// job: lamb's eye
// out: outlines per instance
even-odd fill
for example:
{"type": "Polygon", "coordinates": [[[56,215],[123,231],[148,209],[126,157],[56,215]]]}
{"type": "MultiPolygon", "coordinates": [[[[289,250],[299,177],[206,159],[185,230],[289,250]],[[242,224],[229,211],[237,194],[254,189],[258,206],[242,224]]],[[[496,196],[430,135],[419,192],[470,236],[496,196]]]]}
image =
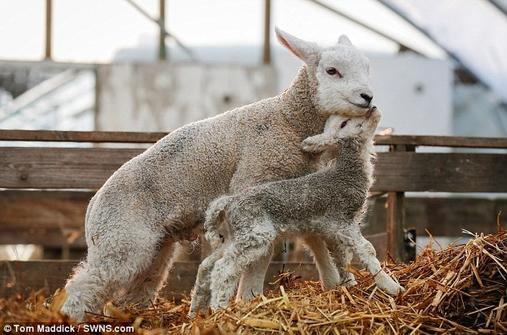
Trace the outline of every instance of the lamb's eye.
{"type": "Polygon", "coordinates": [[[346,120],[342,122],[340,126],[341,129],[345,127],[347,124],[349,120],[346,120]]]}
{"type": "Polygon", "coordinates": [[[336,68],[332,67],[328,67],[327,69],[326,67],[326,73],[332,76],[334,75],[338,75],[341,79],[342,76],[338,70],[336,68]]]}

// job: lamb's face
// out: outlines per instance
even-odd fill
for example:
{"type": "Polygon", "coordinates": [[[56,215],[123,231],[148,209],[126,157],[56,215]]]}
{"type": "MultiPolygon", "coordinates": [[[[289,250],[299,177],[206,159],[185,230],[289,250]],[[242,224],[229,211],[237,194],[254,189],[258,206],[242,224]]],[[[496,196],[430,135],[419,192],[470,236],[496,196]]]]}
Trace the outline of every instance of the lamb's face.
{"type": "Polygon", "coordinates": [[[332,47],[322,48],[315,43],[302,40],[280,30],[276,29],[277,37],[281,44],[306,63],[308,69],[317,82],[316,95],[313,100],[319,111],[326,115],[340,115],[352,117],[364,116],[370,108],[373,96],[369,83],[369,61],[359,50],[354,47],[346,36],[342,35],[337,44],[332,47]]]}
{"type": "Polygon", "coordinates": [[[333,47],[325,49],[320,53],[319,62],[315,70],[315,75],[318,83],[317,90],[317,103],[320,110],[326,114],[336,114],[348,116],[364,116],[370,107],[373,96],[369,86],[369,60],[350,44],[340,43],[333,47]]]}
{"type": "Polygon", "coordinates": [[[367,141],[373,138],[376,129],[378,125],[381,118],[381,115],[379,111],[376,107],[371,107],[367,112],[366,116],[362,117],[352,117],[350,118],[342,116],[339,116],[341,123],[337,123],[336,129],[336,133],[337,137],[342,139],[349,138],[359,138],[362,140],[367,141]]]}

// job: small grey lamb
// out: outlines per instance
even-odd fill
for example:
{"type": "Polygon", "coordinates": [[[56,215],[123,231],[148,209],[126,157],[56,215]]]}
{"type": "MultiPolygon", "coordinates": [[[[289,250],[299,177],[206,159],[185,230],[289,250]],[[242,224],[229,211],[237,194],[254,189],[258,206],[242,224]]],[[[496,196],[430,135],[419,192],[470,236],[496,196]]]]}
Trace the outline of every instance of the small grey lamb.
{"type": "Polygon", "coordinates": [[[192,297],[190,316],[194,315],[200,309],[210,305],[214,309],[226,307],[234,293],[238,281],[243,271],[258,259],[268,253],[274,241],[281,236],[291,234],[320,236],[330,246],[342,245],[342,248],[330,248],[334,253],[341,249],[348,249],[350,255],[355,254],[360,261],[374,277],[377,285],[393,296],[404,289],[382,270],[373,247],[362,235],[359,224],[365,212],[367,193],[373,181],[372,156],[374,132],[380,119],[380,114],[374,106],[365,118],[349,118],[341,116],[331,116],[327,121],[325,133],[310,137],[303,141],[304,151],[321,152],[337,145],[340,150],[339,159],[331,166],[302,177],[263,184],[234,195],[220,197],[213,201],[207,210],[205,223],[206,237],[215,249],[200,265],[192,297]]]}

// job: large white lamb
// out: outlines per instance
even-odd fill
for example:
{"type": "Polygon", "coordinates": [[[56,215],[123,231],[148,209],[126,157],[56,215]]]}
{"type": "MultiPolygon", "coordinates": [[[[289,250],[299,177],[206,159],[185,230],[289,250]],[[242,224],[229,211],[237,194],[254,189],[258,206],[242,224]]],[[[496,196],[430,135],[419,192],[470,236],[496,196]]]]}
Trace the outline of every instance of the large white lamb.
{"type": "MultiPolygon", "coordinates": [[[[278,40],[305,63],[290,87],[280,95],[229,111],[218,116],[184,126],[166,136],[144,152],[126,163],[111,176],[91,200],[86,213],[85,228],[88,250],[87,259],[78,266],[66,286],[68,297],[61,311],[77,320],[83,320],[87,311],[95,312],[109,299],[116,296],[119,302],[149,305],[165,282],[168,273],[174,242],[187,238],[204,220],[204,213],[210,201],[224,194],[241,191],[251,186],[271,181],[297,177],[314,171],[316,156],[301,150],[300,144],[303,139],[321,132],[327,117],[332,114],[358,116],[367,113],[372,97],[368,80],[368,61],[343,35],[335,46],[324,48],[277,30],[278,40]]],[[[271,257],[270,250],[246,271],[239,288],[238,298],[251,298],[252,294],[262,293],[264,276],[271,257]]],[[[325,271],[322,275],[330,287],[340,283],[336,270],[327,258],[318,259],[327,253],[326,246],[309,237],[307,242],[325,271]]]]}
{"type": "MultiPolygon", "coordinates": [[[[350,118],[339,116],[330,117],[325,133],[308,138],[302,144],[306,151],[320,152],[336,145],[340,148],[339,159],[332,165],[316,172],[302,177],[263,184],[233,195],[220,197],[212,202],[206,214],[205,228],[208,241],[217,249],[201,263],[192,297],[190,315],[194,315],[199,309],[207,307],[209,302],[213,309],[227,306],[236,288],[237,281],[242,272],[258,259],[266,256],[275,240],[281,236],[294,235],[304,235],[317,236],[330,245],[342,245],[361,262],[374,277],[376,284],[390,294],[394,295],[399,293],[404,289],[382,270],[371,243],[364,238],[360,230],[360,224],[366,209],[367,192],[373,181],[372,157],[373,153],[373,136],[381,115],[376,108],[371,108],[371,114],[363,118],[350,118]]],[[[334,252],[342,251],[333,248],[334,252]]]]}

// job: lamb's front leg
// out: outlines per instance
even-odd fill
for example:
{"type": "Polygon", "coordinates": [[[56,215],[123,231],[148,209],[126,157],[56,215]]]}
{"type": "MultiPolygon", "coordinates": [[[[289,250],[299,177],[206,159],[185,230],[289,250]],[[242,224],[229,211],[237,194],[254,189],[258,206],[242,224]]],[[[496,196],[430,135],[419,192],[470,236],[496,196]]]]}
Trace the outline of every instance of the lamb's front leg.
{"type": "Polygon", "coordinates": [[[272,244],[276,237],[276,233],[269,221],[260,219],[252,221],[252,225],[246,222],[237,225],[244,228],[235,232],[234,240],[224,251],[223,257],[217,261],[212,271],[211,278],[211,306],[213,310],[226,307],[233,296],[241,274],[247,269],[261,259],[270,254],[272,244]]]}
{"type": "Polygon", "coordinates": [[[303,141],[301,146],[304,151],[312,153],[319,153],[327,150],[331,148],[336,147],[336,140],[332,134],[327,133],[324,133],[309,137],[304,140],[303,141]]]}
{"type": "Polygon", "coordinates": [[[336,137],[338,130],[342,128],[343,118],[337,115],[332,115],[327,119],[323,133],[313,136],[306,138],[302,143],[302,149],[307,152],[315,153],[319,153],[331,148],[336,147],[337,138],[336,137]]]}
{"type": "Polygon", "coordinates": [[[271,261],[272,256],[273,252],[273,247],[271,246],[265,255],[261,257],[250,265],[243,273],[240,280],[236,298],[236,301],[248,301],[254,298],[259,295],[263,294],[263,288],[267,270],[271,261]]]}
{"type": "Polygon", "coordinates": [[[349,244],[353,252],[357,257],[360,262],[374,277],[375,282],[378,287],[391,295],[396,295],[404,291],[404,288],[395,281],[381,268],[381,264],[376,257],[376,252],[373,246],[361,233],[358,227],[353,226],[348,236],[350,237],[349,244]]]}
{"type": "Polygon", "coordinates": [[[349,247],[341,241],[328,240],[328,245],[330,252],[332,255],[341,280],[340,285],[345,285],[343,286],[349,287],[357,285],[357,282],[354,275],[350,272],[346,270],[351,263],[353,258],[353,253],[350,247],[349,247]]]}
{"type": "Polygon", "coordinates": [[[304,237],[304,242],[307,246],[313,253],[317,268],[319,273],[319,277],[322,285],[324,289],[332,289],[341,283],[341,279],[340,274],[335,264],[332,259],[326,243],[323,242],[322,237],[312,235],[304,237]]]}
{"type": "Polygon", "coordinates": [[[203,260],[199,266],[195,284],[191,296],[191,304],[189,312],[189,317],[194,318],[198,311],[206,309],[210,305],[211,291],[211,273],[213,268],[215,264],[222,256],[223,251],[223,247],[213,251],[210,255],[203,260]]]}

